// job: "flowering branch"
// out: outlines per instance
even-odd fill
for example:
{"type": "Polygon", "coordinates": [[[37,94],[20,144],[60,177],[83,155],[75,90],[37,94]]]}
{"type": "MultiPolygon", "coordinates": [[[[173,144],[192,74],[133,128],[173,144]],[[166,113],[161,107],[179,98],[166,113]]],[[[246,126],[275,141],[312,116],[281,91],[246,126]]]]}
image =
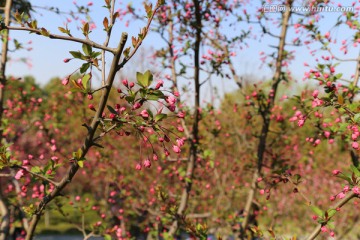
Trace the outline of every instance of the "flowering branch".
{"type": "Polygon", "coordinates": [[[27,168],[17,165],[14,165],[11,167],[16,168],[23,170],[28,173],[32,175],[33,175],[33,176],[48,182],[52,184],[56,187],[58,187],[58,183],[40,174],[38,174],[27,169],[27,168]]]}
{"type": "MultiPolygon", "coordinates": [[[[49,33],[48,34],[47,36],[51,39],[56,39],[69,41],[81,43],[86,44],[90,46],[95,48],[104,50],[112,53],[115,54],[116,50],[117,49],[107,47],[100,44],[94,42],[88,39],[83,39],[67,36],[58,35],[49,33]]],[[[26,27],[8,26],[2,26],[1,25],[0,30],[6,29],[8,30],[27,31],[33,33],[35,33],[39,35],[43,35],[42,32],[42,30],[33,28],[26,27]]]]}
{"type": "MultiPolygon", "coordinates": [[[[308,240],[312,240],[316,238],[320,233],[321,232],[321,228],[327,224],[332,218],[332,216],[330,217],[329,215],[329,218],[323,223],[318,225],[313,231],[307,239],[308,240]]],[[[352,198],[357,197],[359,196],[353,192],[352,192],[344,198],[342,200],[332,207],[332,209],[338,209],[340,208],[350,201],[352,198]]]]}

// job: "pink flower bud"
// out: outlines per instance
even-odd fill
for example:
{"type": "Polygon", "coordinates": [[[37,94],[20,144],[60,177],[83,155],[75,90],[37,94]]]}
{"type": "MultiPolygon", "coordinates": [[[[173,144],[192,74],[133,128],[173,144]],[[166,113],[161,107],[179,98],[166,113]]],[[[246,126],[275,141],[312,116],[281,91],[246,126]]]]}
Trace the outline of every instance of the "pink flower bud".
{"type": "Polygon", "coordinates": [[[67,77],[62,80],[62,85],[64,85],[64,86],[68,84],[70,79],[68,78],[70,77],[67,77]]]}
{"type": "Polygon", "coordinates": [[[96,111],[96,110],[93,104],[89,104],[88,107],[90,110],[95,111],[96,111]]]}
{"type": "Polygon", "coordinates": [[[127,87],[128,85],[128,81],[129,80],[125,79],[123,80],[122,81],[123,85],[127,87]]]}

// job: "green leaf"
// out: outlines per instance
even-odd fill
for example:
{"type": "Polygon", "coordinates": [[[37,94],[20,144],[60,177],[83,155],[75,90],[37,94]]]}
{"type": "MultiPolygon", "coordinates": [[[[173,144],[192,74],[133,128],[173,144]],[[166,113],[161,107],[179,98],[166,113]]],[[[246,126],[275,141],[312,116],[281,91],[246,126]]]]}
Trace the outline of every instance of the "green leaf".
{"type": "Polygon", "coordinates": [[[165,95],[161,92],[163,91],[158,90],[154,90],[150,89],[147,94],[147,95],[146,99],[149,100],[155,101],[159,99],[164,99],[165,97],[165,95]]]}
{"type": "Polygon", "coordinates": [[[135,99],[135,96],[131,95],[127,96],[126,95],[125,100],[129,103],[133,103],[135,99]]]}
{"type": "Polygon", "coordinates": [[[91,58],[96,58],[101,55],[101,52],[92,52],[90,55],[91,58]]]}
{"type": "Polygon", "coordinates": [[[330,209],[326,212],[328,212],[328,218],[329,218],[333,217],[336,213],[337,212],[336,209],[330,209]]]}
{"type": "Polygon", "coordinates": [[[358,168],[353,165],[350,166],[351,171],[355,174],[356,177],[360,177],[360,172],[358,168]]]}
{"type": "Polygon", "coordinates": [[[85,90],[88,91],[90,90],[90,81],[89,81],[91,78],[91,74],[87,74],[83,76],[82,80],[82,84],[85,90]]]}
{"type": "Polygon", "coordinates": [[[31,172],[36,173],[40,173],[41,171],[40,167],[39,166],[35,166],[31,168],[31,172]]]}
{"type": "Polygon", "coordinates": [[[84,44],[82,45],[83,53],[84,51],[85,55],[90,56],[92,52],[92,47],[90,45],[84,44]]]}
{"type": "Polygon", "coordinates": [[[355,114],[353,118],[355,119],[353,120],[357,123],[360,123],[360,113],[356,113],[358,114],[355,114]]]}
{"type": "Polygon", "coordinates": [[[156,123],[157,122],[161,121],[166,118],[167,118],[167,114],[157,114],[154,119],[156,123]]]}
{"type": "Polygon", "coordinates": [[[114,108],[108,105],[107,106],[108,110],[112,113],[117,115],[118,113],[114,108]]]}
{"type": "Polygon", "coordinates": [[[82,59],[82,55],[83,56],[79,51],[70,51],[70,53],[73,57],[78,59],[82,59]]]}
{"type": "Polygon", "coordinates": [[[141,86],[147,88],[150,84],[151,86],[152,80],[153,82],[153,77],[152,73],[148,70],[146,72],[142,74],[143,73],[137,72],[137,83],[141,86]]]}
{"type": "Polygon", "coordinates": [[[77,163],[81,169],[82,168],[84,167],[84,161],[82,160],[78,161],[77,162],[77,163]]]}
{"type": "Polygon", "coordinates": [[[111,240],[112,239],[111,236],[112,235],[106,234],[104,236],[104,240],[111,240]]]}
{"type": "Polygon", "coordinates": [[[317,216],[322,217],[324,216],[324,212],[319,208],[315,206],[310,206],[311,209],[317,216]]]}
{"type": "Polygon", "coordinates": [[[80,73],[85,73],[91,65],[91,63],[84,63],[80,68],[80,73]]]}

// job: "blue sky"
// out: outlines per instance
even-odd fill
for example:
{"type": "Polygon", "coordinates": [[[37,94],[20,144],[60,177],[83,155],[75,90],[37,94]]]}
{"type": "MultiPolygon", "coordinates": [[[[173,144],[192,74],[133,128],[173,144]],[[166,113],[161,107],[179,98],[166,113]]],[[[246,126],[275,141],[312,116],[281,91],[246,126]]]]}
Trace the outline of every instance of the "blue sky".
{"type": "MultiPolygon", "coordinates": [[[[63,77],[74,71],[80,64],[80,62],[72,61],[69,63],[63,63],[63,59],[71,57],[68,51],[77,50],[81,48],[81,44],[56,40],[50,40],[44,37],[24,32],[11,32],[11,38],[15,38],[22,42],[32,41],[31,47],[34,49],[31,51],[22,50],[16,53],[10,55],[12,60],[9,64],[7,70],[7,74],[12,74],[18,76],[33,75],[40,84],[44,84],[53,77],[63,77]],[[29,68],[26,64],[18,62],[17,59],[25,57],[30,59],[33,68],[29,68]]],[[[278,45],[277,41],[269,37],[261,38],[257,37],[257,39],[247,39],[248,47],[238,48],[237,56],[233,59],[239,74],[254,75],[257,79],[270,78],[272,74],[271,70],[266,66],[261,66],[259,52],[271,53],[273,51],[267,46],[270,44],[278,45]]],[[[301,82],[304,72],[309,69],[304,67],[304,62],[308,62],[312,67],[315,63],[315,58],[309,54],[309,50],[304,47],[292,47],[288,50],[295,50],[296,59],[291,63],[290,68],[295,78],[301,82]]],[[[57,15],[43,10],[39,10],[35,15],[38,21],[38,26],[47,28],[50,32],[60,34],[57,28],[59,26],[63,26],[66,21],[66,16],[57,15]]],[[[102,20],[107,14],[107,9],[101,7],[103,2],[102,0],[93,0],[94,4],[91,15],[93,20],[98,23],[97,27],[89,37],[94,41],[102,43],[105,38],[105,33],[102,29],[102,20]]],[[[132,21],[129,28],[119,21],[114,30],[112,40],[109,45],[115,48],[117,40],[115,36],[120,36],[122,31],[128,32],[129,36],[136,35],[145,24],[141,22],[132,21]]],[[[59,1],[47,0],[31,0],[33,6],[55,6],[65,11],[69,9],[74,9],[73,0],[63,0],[59,1]]],[[[162,47],[164,43],[156,33],[150,33],[142,46],[143,49],[156,48],[162,47]]],[[[334,25],[336,19],[339,13],[332,13],[323,13],[324,19],[320,21],[320,26],[324,31],[334,25]]],[[[222,80],[218,79],[216,85],[221,92],[228,92],[237,88],[232,80],[222,80]]],[[[338,71],[344,72],[347,77],[354,73],[355,69],[355,63],[344,63],[339,66],[338,71]]],[[[338,28],[333,33],[333,37],[342,39],[345,36],[349,35],[349,31],[344,28],[338,28]]],[[[83,37],[80,32],[76,32],[77,23],[71,22],[69,26],[74,36],[83,37]]],[[[356,57],[359,53],[359,47],[356,49],[351,49],[345,58],[356,57]]],[[[249,12],[255,11],[254,0],[246,5],[249,12]]],[[[255,26],[252,30],[253,37],[255,35],[260,36],[260,29],[255,26]]],[[[288,35],[289,41],[298,35],[291,30],[288,35]]],[[[141,2],[137,0],[132,3],[137,8],[142,9],[141,2]]],[[[347,6],[351,5],[352,1],[342,1],[343,6],[347,6]]],[[[275,34],[279,33],[280,29],[272,27],[270,28],[275,34]]],[[[238,29],[248,29],[249,25],[241,25],[238,29]]],[[[76,0],[80,4],[85,4],[90,1],[76,0]]],[[[343,56],[339,51],[333,50],[337,55],[343,56]]],[[[234,31],[229,28],[223,31],[234,31]]],[[[116,9],[122,7],[118,3],[116,9]]],[[[127,65],[135,66],[131,62],[127,65]]],[[[130,2],[123,0],[124,3],[130,2]]]]}

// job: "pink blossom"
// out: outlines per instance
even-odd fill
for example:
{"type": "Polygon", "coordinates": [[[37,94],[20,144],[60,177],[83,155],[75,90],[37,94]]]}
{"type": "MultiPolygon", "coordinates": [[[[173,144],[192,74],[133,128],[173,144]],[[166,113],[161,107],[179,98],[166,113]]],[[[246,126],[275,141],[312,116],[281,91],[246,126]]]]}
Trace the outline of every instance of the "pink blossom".
{"type": "Polygon", "coordinates": [[[304,119],[300,119],[299,121],[298,119],[298,124],[296,124],[300,127],[302,127],[304,125],[305,121],[304,119]]]}
{"type": "Polygon", "coordinates": [[[325,131],[324,134],[325,137],[328,138],[330,137],[331,133],[329,131],[325,131]]]}
{"type": "Polygon", "coordinates": [[[148,159],[146,159],[143,164],[145,166],[143,167],[150,168],[151,166],[151,161],[148,159]]]}
{"type": "Polygon", "coordinates": [[[124,86],[128,86],[128,81],[129,80],[125,79],[123,80],[122,81],[122,82],[124,86]]]}
{"type": "Polygon", "coordinates": [[[326,226],[322,226],[321,229],[322,232],[327,232],[328,230],[326,226]]]}
{"type": "Polygon", "coordinates": [[[163,87],[163,82],[164,84],[163,80],[158,80],[156,85],[155,88],[156,89],[160,89],[158,88],[163,87]]]}
{"type": "Polygon", "coordinates": [[[142,110],[140,114],[143,118],[148,118],[149,116],[149,112],[148,114],[147,110],[142,110]]]}
{"type": "Polygon", "coordinates": [[[355,150],[359,149],[359,143],[357,142],[353,142],[352,144],[352,148],[356,149],[355,150]]]}
{"type": "Polygon", "coordinates": [[[81,197],[80,196],[76,196],[75,199],[76,201],[80,201],[81,197]]]}
{"type": "Polygon", "coordinates": [[[359,195],[360,194],[360,190],[359,187],[356,186],[352,188],[352,190],[355,194],[359,195]]]}
{"type": "Polygon", "coordinates": [[[178,112],[177,116],[180,118],[184,118],[185,116],[185,112],[181,111],[182,112],[178,112]]]}
{"type": "Polygon", "coordinates": [[[173,145],[173,147],[172,148],[175,153],[180,153],[181,151],[181,150],[177,145],[173,145]]]}
{"type": "Polygon", "coordinates": [[[334,175],[337,175],[341,173],[341,171],[336,169],[332,171],[333,176],[334,175]]]}
{"type": "Polygon", "coordinates": [[[343,199],[345,196],[346,195],[342,192],[340,192],[337,197],[340,199],[343,199]]]}
{"type": "Polygon", "coordinates": [[[312,94],[313,97],[316,98],[318,97],[319,91],[318,90],[314,90],[312,94]]]}
{"type": "Polygon", "coordinates": [[[135,167],[136,170],[141,170],[142,167],[140,163],[137,163],[135,167]]]}
{"type": "Polygon", "coordinates": [[[177,129],[179,132],[184,132],[184,128],[182,126],[178,126],[177,129]]]}
{"type": "Polygon", "coordinates": [[[332,230],[330,233],[331,238],[332,237],[336,236],[335,235],[335,234],[332,230]]]}
{"type": "Polygon", "coordinates": [[[172,96],[168,96],[165,100],[167,100],[165,101],[171,105],[174,105],[176,102],[176,98],[172,96]]]}
{"type": "Polygon", "coordinates": [[[67,77],[62,80],[62,85],[64,85],[64,86],[68,84],[70,79],[68,78],[70,77],[67,77]]]}
{"type": "Polygon", "coordinates": [[[133,110],[138,109],[143,105],[139,102],[136,102],[133,106],[133,110]]]}
{"type": "Polygon", "coordinates": [[[14,178],[18,180],[24,175],[24,170],[20,169],[22,170],[19,170],[16,174],[14,178]]]}
{"type": "Polygon", "coordinates": [[[177,145],[178,147],[182,147],[184,144],[184,140],[180,138],[178,138],[177,140],[176,138],[177,145]]]}

